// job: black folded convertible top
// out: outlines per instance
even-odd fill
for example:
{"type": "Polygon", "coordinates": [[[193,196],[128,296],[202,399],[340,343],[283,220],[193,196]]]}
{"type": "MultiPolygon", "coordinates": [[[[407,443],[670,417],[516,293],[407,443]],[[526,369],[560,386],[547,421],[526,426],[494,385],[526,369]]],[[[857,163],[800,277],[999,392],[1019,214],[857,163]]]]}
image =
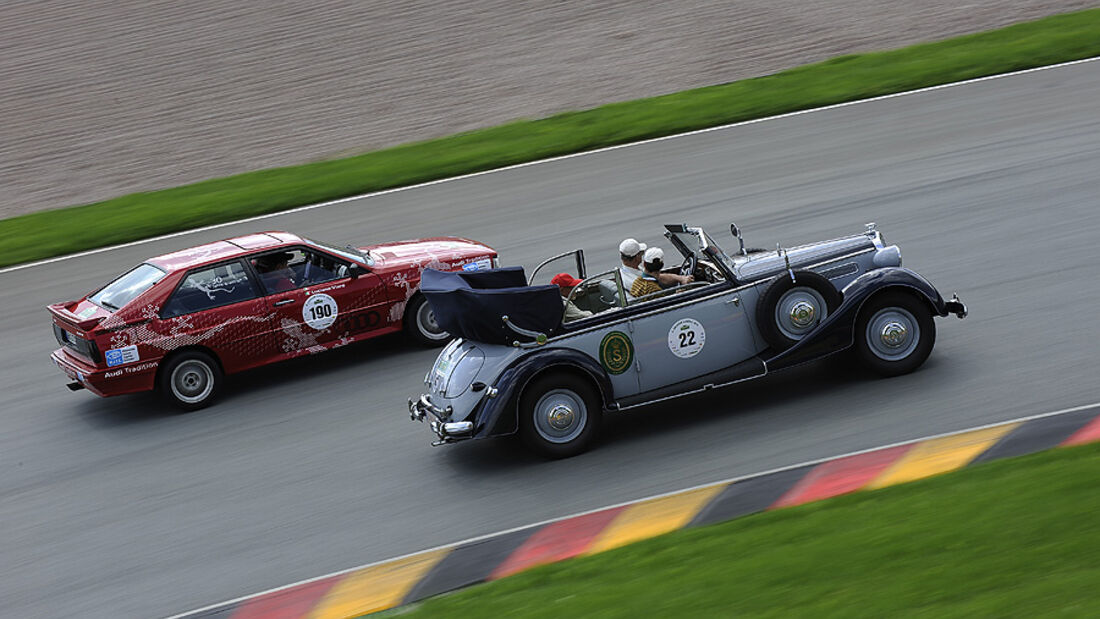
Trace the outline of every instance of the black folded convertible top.
{"type": "Polygon", "coordinates": [[[523,267],[508,267],[499,269],[464,272],[443,272],[427,268],[422,274],[420,288],[431,307],[438,325],[457,337],[487,343],[508,345],[515,341],[526,341],[530,340],[507,327],[501,318],[506,315],[512,324],[523,329],[551,335],[560,327],[564,310],[559,288],[555,285],[527,286],[523,267]]]}

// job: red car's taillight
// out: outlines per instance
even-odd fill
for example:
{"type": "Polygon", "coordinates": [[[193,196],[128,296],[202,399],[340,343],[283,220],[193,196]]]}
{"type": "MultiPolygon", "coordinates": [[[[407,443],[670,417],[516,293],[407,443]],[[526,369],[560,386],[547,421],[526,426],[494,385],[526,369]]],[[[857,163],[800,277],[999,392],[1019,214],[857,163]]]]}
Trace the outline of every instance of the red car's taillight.
{"type": "Polygon", "coordinates": [[[55,323],[53,326],[55,337],[60,344],[78,353],[96,363],[99,363],[99,353],[95,342],[69,332],[63,329],[55,323]]]}

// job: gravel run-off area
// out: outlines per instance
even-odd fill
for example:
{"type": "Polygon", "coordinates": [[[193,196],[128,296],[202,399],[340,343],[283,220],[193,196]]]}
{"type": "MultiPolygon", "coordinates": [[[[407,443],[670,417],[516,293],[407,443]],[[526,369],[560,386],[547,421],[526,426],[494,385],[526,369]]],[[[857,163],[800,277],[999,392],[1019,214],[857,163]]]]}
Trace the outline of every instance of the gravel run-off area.
{"type": "Polygon", "coordinates": [[[979,0],[973,1],[827,0],[819,3],[784,0],[705,1],[595,0],[583,2],[513,0],[364,2],[335,0],[230,3],[211,0],[3,0],[0,11],[0,217],[83,203],[253,170],[332,158],[497,124],[762,75],[843,54],[893,48],[1096,6],[1095,2],[1075,0],[979,0]]]}

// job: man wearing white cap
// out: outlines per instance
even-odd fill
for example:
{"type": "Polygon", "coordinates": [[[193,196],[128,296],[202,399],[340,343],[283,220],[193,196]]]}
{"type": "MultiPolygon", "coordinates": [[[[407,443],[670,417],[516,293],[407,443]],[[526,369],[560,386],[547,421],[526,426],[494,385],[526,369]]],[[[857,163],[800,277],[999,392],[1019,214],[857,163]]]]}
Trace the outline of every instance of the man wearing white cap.
{"type": "Polygon", "coordinates": [[[623,285],[626,290],[630,290],[635,280],[642,275],[641,266],[643,258],[643,253],[647,248],[646,244],[640,242],[632,238],[627,238],[620,243],[619,247],[620,257],[622,264],[620,267],[623,285]]]}
{"type": "MultiPolygon", "coordinates": [[[[631,291],[636,280],[644,274],[641,268],[647,245],[632,238],[626,238],[620,244],[619,248],[621,263],[620,269],[624,290],[631,291]]],[[[694,278],[668,273],[657,273],[657,280],[661,287],[665,288],[692,281],[694,278]]]]}
{"type": "Polygon", "coordinates": [[[664,252],[660,248],[652,247],[645,251],[643,259],[644,273],[635,280],[630,289],[630,294],[635,297],[641,297],[661,290],[672,285],[684,284],[694,281],[694,276],[662,273],[664,252]],[[663,280],[667,280],[671,283],[666,285],[663,280]]]}

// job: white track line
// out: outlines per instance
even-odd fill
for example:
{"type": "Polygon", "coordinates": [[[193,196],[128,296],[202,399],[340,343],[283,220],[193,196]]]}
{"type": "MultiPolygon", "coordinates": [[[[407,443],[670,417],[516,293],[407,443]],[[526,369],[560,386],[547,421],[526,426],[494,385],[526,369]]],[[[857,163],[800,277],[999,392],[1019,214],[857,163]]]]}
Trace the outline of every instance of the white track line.
{"type": "Polygon", "coordinates": [[[693,131],[548,158],[469,174],[439,179],[423,183],[338,199],[244,219],[187,230],[118,245],[100,248],[1,269],[0,274],[96,254],[239,224],[336,205],[349,201],[374,197],[431,186],[442,183],[455,181],[557,161],[673,139],[818,112],[965,85],[1091,62],[1100,60],[1100,56],[1090,58],[956,82],[858,100],[708,128],[693,131]]]}
{"type": "Polygon", "coordinates": [[[597,508],[561,517],[550,519],[435,547],[338,571],[260,592],[240,597],[172,616],[166,619],[179,619],[228,605],[290,589],[298,586],[427,553],[460,546],[534,527],[538,527],[598,512],[636,504],[718,485],[726,485],[806,466],[812,466],[826,462],[873,452],[1010,424],[1077,412],[1100,407],[1100,402],[1094,403],[1007,420],[955,431],[942,433],[808,461],[760,472],[708,483],[597,508]]]}

